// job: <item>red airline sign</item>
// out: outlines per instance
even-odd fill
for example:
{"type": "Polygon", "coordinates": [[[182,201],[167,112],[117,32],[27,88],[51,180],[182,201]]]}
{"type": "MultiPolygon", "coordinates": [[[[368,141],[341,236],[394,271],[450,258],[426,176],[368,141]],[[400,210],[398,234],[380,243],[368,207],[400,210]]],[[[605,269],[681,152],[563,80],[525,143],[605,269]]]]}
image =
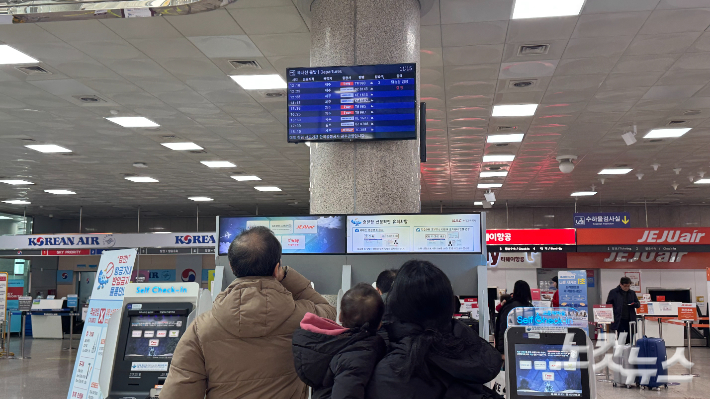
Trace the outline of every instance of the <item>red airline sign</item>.
{"type": "Polygon", "coordinates": [[[87,255],[91,255],[91,249],[74,249],[72,250],[41,250],[41,254],[45,256],[70,256],[87,255]]]}
{"type": "Polygon", "coordinates": [[[576,245],[575,234],[575,229],[510,229],[492,230],[490,229],[486,231],[486,241],[487,245],[576,245]]]}
{"type": "Polygon", "coordinates": [[[577,245],[654,245],[661,244],[684,245],[695,245],[710,244],[710,228],[635,228],[613,229],[579,229],[577,232],[577,245]]]}

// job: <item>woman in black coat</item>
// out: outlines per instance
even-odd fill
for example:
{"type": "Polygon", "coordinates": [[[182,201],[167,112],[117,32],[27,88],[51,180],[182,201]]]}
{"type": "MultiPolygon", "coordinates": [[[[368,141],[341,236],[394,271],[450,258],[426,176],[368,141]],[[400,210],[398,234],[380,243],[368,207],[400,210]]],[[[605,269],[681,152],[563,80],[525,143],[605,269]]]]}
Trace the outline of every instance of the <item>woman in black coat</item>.
{"type": "Polygon", "coordinates": [[[405,263],[399,271],[388,298],[387,307],[390,322],[386,326],[390,342],[387,355],[377,364],[366,391],[366,399],[412,399],[453,398],[470,399],[501,398],[498,394],[483,385],[496,377],[500,370],[502,359],[495,349],[468,326],[452,318],[454,312],[453,293],[449,278],[439,269],[428,261],[413,260],[405,263]]]}
{"type": "Polygon", "coordinates": [[[495,346],[501,354],[504,354],[504,335],[508,326],[507,321],[509,313],[515,308],[520,307],[533,307],[531,300],[531,291],[528,283],[522,280],[518,280],[514,286],[514,291],[512,295],[512,300],[507,302],[500,310],[496,324],[495,331],[495,346]]]}

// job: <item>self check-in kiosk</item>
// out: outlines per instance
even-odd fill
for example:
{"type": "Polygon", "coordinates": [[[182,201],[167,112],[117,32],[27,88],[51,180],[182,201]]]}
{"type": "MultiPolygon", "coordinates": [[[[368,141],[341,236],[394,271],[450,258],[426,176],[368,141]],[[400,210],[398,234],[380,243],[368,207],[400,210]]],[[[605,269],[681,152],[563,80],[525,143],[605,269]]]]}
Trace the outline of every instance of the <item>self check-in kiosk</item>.
{"type": "Polygon", "coordinates": [[[173,355],[180,339],[196,316],[210,309],[212,304],[210,291],[200,289],[198,283],[157,283],[155,284],[128,284],[121,311],[113,314],[109,322],[99,383],[103,396],[108,399],[147,399],[157,397],[167,376],[173,355]]]}
{"type": "Polygon", "coordinates": [[[553,397],[592,399],[596,397],[595,382],[593,370],[594,358],[592,345],[585,330],[574,316],[575,310],[570,308],[516,308],[509,315],[509,323],[505,335],[505,349],[506,391],[508,399],[523,399],[553,397]]]}

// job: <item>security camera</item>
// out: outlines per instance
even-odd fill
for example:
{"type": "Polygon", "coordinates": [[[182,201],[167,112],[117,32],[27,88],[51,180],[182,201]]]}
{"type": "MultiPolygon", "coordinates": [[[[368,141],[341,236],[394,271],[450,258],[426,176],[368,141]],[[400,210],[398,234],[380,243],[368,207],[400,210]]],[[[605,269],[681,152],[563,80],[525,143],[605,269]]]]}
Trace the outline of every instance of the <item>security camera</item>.
{"type": "Polygon", "coordinates": [[[491,202],[492,203],[496,201],[495,194],[492,192],[490,191],[486,193],[485,192],[484,196],[487,202],[491,202]]]}
{"type": "Polygon", "coordinates": [[[574,169],[575,165],[572,161],[577,159],[577,156],[571,155],[565,155],[556,157],[556,158],[559,163],[559,168],[561,172],[566,174],[571,173],[574,169]]]}
{"type": "Polygon", "coordinates": [[[637,127],[635,124],[633,127],[633,131],[629,131],[622,134],[621,136],[622,138],[625,142],[627,146],[633,145],[638,141],[635,137],[637,133],[637,127]]]}

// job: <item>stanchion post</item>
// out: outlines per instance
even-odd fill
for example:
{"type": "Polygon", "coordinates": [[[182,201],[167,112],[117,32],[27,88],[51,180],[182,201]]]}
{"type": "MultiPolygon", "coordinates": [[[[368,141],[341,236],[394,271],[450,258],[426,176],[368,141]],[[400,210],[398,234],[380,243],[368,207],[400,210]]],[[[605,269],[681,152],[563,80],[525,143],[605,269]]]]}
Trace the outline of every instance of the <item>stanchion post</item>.
{"type": "Polygon", "coordinates": [[[688,359],[690,363],[689,370],[689,374],[693,376],[692,370],[692,366],[691,339],[691,322],[690,320],[686,320],[687,331],[688,347],[688,359]]]}
{"type": "Polygon", "coordinates": [[[30,358],[25,356],[25,342],[26,332],[25,334],[26,326],[26,312],[22,311],[21,314],[21,344],[20,355],[20,359],[28,359],[30,358]]]}
{"type": "Polygon", "coordinates": [[[73,341],[73,324],[74,312],[70,313],[70,335],[69,350],[70,352],[73,348],[72,349],[73,341]]]}
{"type": "Polygon", "coordinates": [[[11,328],[10,324],[12,323],[8,323],[7,334],[7,344],[6,357],[9,359],[14,358],[14,356],[11,356],[10,348],[11,340],[11,328]]]}
{"type": "Polygon", "coordinates": [[[659,329],[659,338],[663,339],[662,334],[662,321],[660,317],[658,318],[657,318],[659,329]]]}

